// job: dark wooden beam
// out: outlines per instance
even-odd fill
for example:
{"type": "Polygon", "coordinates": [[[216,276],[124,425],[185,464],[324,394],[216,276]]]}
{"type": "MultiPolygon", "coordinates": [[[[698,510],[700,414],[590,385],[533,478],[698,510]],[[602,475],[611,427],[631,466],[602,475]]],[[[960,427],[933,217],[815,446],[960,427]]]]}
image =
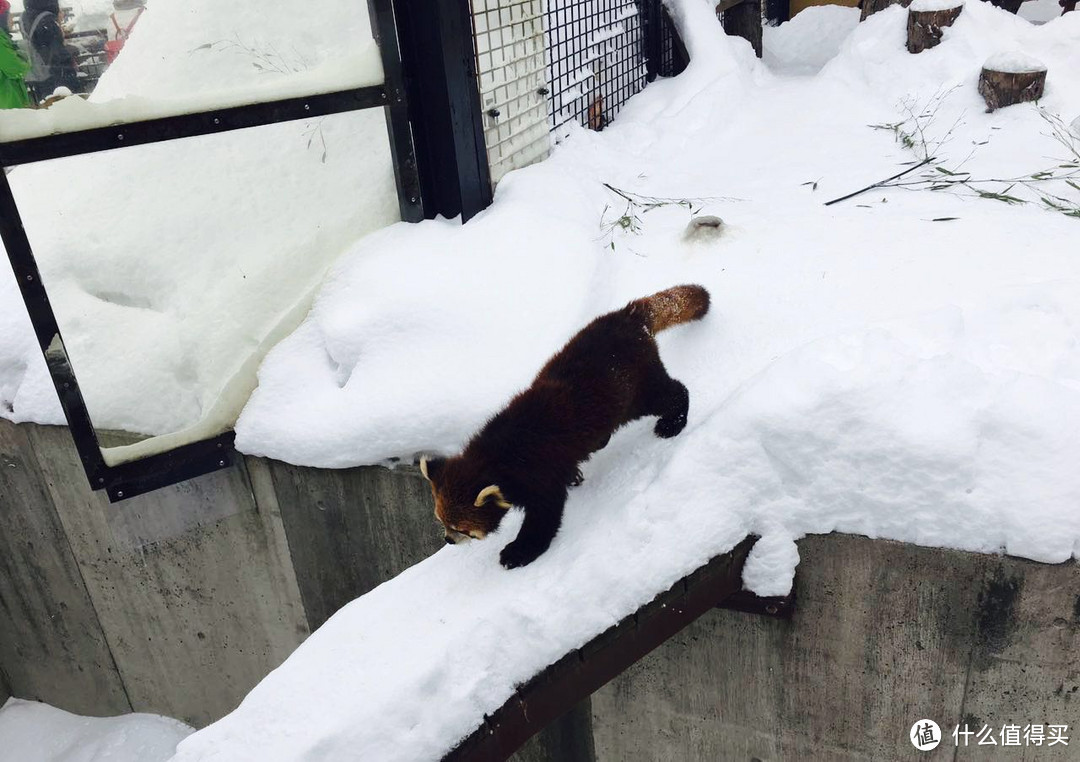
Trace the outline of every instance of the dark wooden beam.
{"type": "Polygon", "coordinates": [[[730,551],[714,558],[631,615],[550,666],[525,684],[478,728],[443,758],[443,762],[494,762],[507,759],[532,736],[704,614],[741,589],[744,563],[757,538],[751,535],[730,551]]]}

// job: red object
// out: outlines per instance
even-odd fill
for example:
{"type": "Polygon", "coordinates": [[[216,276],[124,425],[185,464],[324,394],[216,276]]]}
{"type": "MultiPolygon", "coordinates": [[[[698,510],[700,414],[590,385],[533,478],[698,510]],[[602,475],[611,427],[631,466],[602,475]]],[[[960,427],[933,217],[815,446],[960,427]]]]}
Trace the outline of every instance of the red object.
{"type": "Polygon", "coordinates": [[[0,15],[7,13],[10,9],[10,2],[7,0],[0,0],[0,15]]]}
{"type": "MultiPolygon", "coordinates": [[[[141,16],[145,8],[139,8],[132,19],[125,27],[121,27],[114,13],[110,15],[116,31],[116,38],[112,40],[108,40],[105,45],[106,60],[109,65],[116,59],[130,35],[131,31],[138,20],[141,16]]],[[[0,0],[0,3],[8,1],[6,0],[0,0]]]]}

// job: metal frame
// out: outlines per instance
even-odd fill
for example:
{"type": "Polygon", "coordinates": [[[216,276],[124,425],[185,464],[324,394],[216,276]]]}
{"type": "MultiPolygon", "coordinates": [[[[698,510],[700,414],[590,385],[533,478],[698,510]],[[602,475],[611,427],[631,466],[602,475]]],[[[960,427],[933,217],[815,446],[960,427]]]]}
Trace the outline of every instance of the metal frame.
{"type": "Polygon", "coordinates": [[[463,223],[492,203],[492,189],[483,128],[483,117],[477,81],[469,0],[440,0],[436,4],[419,0],[398,0],[394,5],[403,70],[403,88],[415,147],[424,217],[431,219],[439,215],[451,218],[461,215],[463,223]]]}
{"type": "Polygon", "coordinates": [[[104,489],[113,502],[229,466],[236,460],[233,431],[154,455],[113,466],[107,464],[45,288],[6,173],[6,168],[23,164],[376,107],[385,108],[402,220],[413,222],[440,214],[471,216],[490,203],[491,195],[473,58],[460,52],[471,51],[471,35],[460,39],[468,8],[461,1],[438,5],[438,14],[417,0],[370,0],[373,32],[380,46],[386,84],[206,111],[0,143],[0,233],[92,490],[104,489]],[[438,50],[428,50],[415,39],[416,26],[426,24],[437,32],[438,50]],[[417,96],[441,91],[446,114],[417,96]],[[440,151],[453,151],[449,174],[440,171],[440,151]],[[423,156],[417,149],[419,144],[429,150],[423,156]]]}
{"type": "Polygon", "coordinates": [[[6,167],[46,160],[210,134],[387,105],[387,94],[384,85],[380,85],[329,93],[240,106],[57,134],[22,140],[0,143],[0,163],[6,167]]]}

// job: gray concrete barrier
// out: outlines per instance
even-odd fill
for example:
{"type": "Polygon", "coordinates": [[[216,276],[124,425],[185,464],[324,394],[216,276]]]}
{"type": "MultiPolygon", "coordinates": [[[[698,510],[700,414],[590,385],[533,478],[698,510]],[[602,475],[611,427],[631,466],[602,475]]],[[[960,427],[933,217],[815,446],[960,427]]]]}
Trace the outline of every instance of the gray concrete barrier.
{"type": "Polygon", "coordinates": [[[900,760],[920,755],[907,739],[912,724],[923,718],[935,720],[948,737],[929,758],[984,759],[1080,759],[1080,568],[1074,563],[1052,566],[1013,558],[942,550],[841,535],[807,537],[801,541],[794,617],[788,622],[719,609],[702,618],[591,697],[597,760],[900,760]],[[1068,746],[1013,748],[1000,746],[1004,724],[1067,724],[1077,736],[1068,746]],[[954,746],[952,730],[965,722],[976,732],[985,724],[993,729],[999,746],[954,746]]]}
{"type": "MultiPolygon", "coordinates": [[[[440,548],[427,484],[414,468],[319,470],[248,457],[237,467],[114,505],[89,489],[66,430],[0,422],[0,693],[44,701],[81,714],[110,715],[134,710],[158,712],[201,726],[224,714],[336,609],[440,548]]],[[[933,718],[949,734],[955,725],[1063,724],[1080,733],[1080,571],[1075,563],[1048,566],[1011,558],[933,549],[831,534],[802,540],[795,616],[789,623],[720,609],[706,616],[584,702],[518,752],[517,762],[633,762],[637,760],[891,760],[915,756],[906,734],[916,719],[933,718]]],[[[983,759],[1080,759],[1080,734],[1066,748],[953,747],[951,735],[930,758],[983,759]]]]}

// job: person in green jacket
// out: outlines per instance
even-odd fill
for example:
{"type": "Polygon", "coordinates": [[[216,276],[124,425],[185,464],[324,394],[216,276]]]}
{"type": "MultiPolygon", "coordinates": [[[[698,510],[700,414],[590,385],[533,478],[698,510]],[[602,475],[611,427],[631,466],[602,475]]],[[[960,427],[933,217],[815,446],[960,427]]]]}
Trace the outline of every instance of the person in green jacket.
{"type": "Polygon", "coordinates": [[[30,106],[31,102],[24,78],[31,65],[20,54],[10,36],[8,29],[10,5],[9,0],[0,0],[0,109],[21,108],[30,106]]]}

